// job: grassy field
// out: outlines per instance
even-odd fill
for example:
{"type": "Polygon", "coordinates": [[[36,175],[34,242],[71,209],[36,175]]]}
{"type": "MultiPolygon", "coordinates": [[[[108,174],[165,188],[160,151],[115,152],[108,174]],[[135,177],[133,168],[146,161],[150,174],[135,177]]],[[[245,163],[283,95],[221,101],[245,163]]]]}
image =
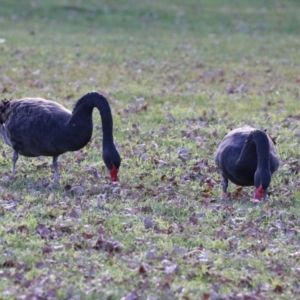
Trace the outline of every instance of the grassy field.
{"type": "Polygon", "coordinates": [[[17,164],[17,176],[10,179],[12,150],[2,141],[0,145],[0,284],[0,299],[150,299],[212,299],[296,299],[300,297],[300,187],[299,171],[300,103],[300,9],[298,1],[180,0],[76,0],[1,0],[0,16],[0,98],[14,99],[30,96],[38,96],[56,101],[71,109],[80,97],[91,90],[102,92],[108,97],[113,112],[115,141],[122,157],[119,183],[111,185],[101,157],[102,142],[99,113],[94,111],[94,135],[88,146],[80,151],[60,156],[60,187],[52,184],[51,157],[20,158],[17,164]],[[281,160],[280,169],[273,177],[267,200],[258,205],[252,203],[253,188],[244,188],[240,197],[236,186],[230,184],[231,200],[221,200],[220,176],[213,160],[213,155],[220,141],[229,130],[245,124],[267,130],[271,136],[277,137],[277,150],[281,160]],[[96,168],[101,178],[95,180],[93,173],[96,168]]]}

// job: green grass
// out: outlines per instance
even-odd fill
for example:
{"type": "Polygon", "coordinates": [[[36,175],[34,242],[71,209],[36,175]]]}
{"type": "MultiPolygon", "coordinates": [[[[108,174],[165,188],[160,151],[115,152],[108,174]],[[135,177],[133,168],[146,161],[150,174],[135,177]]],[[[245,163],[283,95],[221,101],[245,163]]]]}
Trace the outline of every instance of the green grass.
{"type": "MultiPolygon", "coordinates": [[[[148,1],[129,0],[89,1],[51,0],[20,1],[2,0],[0,14],[0,90],[2,98],[13,99],[30,96],[37,96],[57,101],[71,109],[80,97],[93,89],[106,94],[113,110],[115,140],[122,158],[119,183],[112,186],[101,158],[102,141],[99,113],[94,111],[94,133],[91,143],[80,151],[60,156],[60,187],[52,184],[51,158],[19,158],[16,179],[9,179],[12,150],[2,142],[0,148],[0,299],[23,299],[31,296],[43,299],[296,299],[299,295],[299,226],[300,222],[299,163],[299,87],[300,9],[297,1],[180,0],[148,1]],[[280,169],[273,177],[267,201],[257,205],[250,202],[254,188],[244,188],[242,197],[224,201],[219,198],[221,191],[220,176],[212,158],[219,142],[230,129],[245,124],[264,129],[277,138],[277,150],[281,159],[280,169]],[[178,156],[179,147],[188,150],[188,158],[183,162],[178,156]],[[94,179],[92,168],[98,169],[100,179],[94,179]]],[[[232,183],[229,189],[234,196],[236,188],[232,183]]]]}

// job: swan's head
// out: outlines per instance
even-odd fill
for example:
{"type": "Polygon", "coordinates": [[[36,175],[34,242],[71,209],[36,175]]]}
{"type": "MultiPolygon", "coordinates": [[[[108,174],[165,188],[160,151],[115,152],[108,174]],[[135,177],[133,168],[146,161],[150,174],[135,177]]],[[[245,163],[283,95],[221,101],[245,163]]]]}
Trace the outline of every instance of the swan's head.
{"type": "Polygon", "coordinates": [[[258,168],[255,173],[254,178],[255,188],[256,186],[255,195],[255,199],[258,200],[265,199],[267,194],[267,190],[270,184],[271,180],[271,174],[269,170],[268,169],[264,169],[258,168]]]}
{"type": "Polygon", "coordinates": [[[111,181],[114,182],[118,181],[118,176],[119,168],[121,164],[121,160],[120,156],[118,152],[115,148],[108,148],[110,149],[105,149],[103,152],[103,159],[106,166],[110,173],[111,181]]]}

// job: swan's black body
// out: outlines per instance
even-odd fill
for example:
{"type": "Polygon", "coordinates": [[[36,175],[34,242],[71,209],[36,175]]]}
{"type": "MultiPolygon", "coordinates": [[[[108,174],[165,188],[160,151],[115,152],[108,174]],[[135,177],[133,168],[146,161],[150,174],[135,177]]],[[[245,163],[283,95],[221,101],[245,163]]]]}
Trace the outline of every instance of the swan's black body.
{"type": "Polygon", "coordinates": [[[279,168],[279,160],[272,139],[263,131],[247,126],[230,131],[221,142],[215,154],[215,161],[223,176],[223,195],[226,196],[227,194],[228,179],[239,186],[250,186],[254,185],[256,189],[255,194],[255,199],[259,200],[266,197],[267,189],[271,180],[271,175],[279,168]]]}
{"type": "Polygon", "coordinates": [[[76,151],[82,148],[90,141],[93,129],[92,112],[96,106],[101,114],[103,137],[103,159],[110,172],[112,181],[116,181],[118,171],[121,161],[120,156],[114,145],[113,138],[113,122],[110,107],[105,97],[95,92],[92,92],[85,95],[77,102],[72,112],[55,102],[39,98],[26,98],[18,100],[9,101],[3,100],[0,104],[0,127],[2,135],[6,143],[14,149],[12,175],[14,175],[15,168],[15,164],[18,158],[18,154],[29,157],[44,156],[53,156],[54,179],[57,183],[59,179],[57,161],[58,156],[68,151],[76,151]]]}

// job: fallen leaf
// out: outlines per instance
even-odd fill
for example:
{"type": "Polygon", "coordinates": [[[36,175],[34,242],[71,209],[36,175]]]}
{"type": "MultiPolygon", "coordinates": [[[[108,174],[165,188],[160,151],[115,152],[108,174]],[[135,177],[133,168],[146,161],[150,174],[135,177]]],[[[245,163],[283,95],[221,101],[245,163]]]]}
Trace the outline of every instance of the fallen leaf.
{"type": "Polygon", "coordinates": [[[283,289],[281,285],[276,285],[274,289],[275,292],[278,293],[282,293],[283,291],[283,289]]]}

